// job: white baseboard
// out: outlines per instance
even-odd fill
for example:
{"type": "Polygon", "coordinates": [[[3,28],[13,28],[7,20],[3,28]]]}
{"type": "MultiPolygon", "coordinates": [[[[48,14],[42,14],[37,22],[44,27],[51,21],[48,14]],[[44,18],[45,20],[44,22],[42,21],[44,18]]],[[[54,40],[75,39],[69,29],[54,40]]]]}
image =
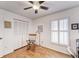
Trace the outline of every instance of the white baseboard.
{"type": "Polygon", "coordinates": [[[41,46],[54,50],[65,54],[69,55],[71,54],[65,51],[61,51],[54,48],[52,48],[49,46],[41,45],[41,46]]]}
{"type": "Polygon", "coordinates": [[[76,57],[75,53],[72,52],[69,46],[67,49],[67,50],[72,57],[76,57]]]}

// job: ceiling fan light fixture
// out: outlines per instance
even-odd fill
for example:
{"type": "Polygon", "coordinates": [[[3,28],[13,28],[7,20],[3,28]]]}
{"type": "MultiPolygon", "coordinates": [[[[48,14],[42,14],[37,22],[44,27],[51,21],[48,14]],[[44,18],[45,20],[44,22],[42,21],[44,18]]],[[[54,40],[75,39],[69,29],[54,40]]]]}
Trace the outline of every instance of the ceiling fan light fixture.
{"type": "Polygon", "coordinates": [[[27,7],[23,9],[25,10],[33,8],[35,12],[35,14],[37,14],[39,9],[48,10],[48,7],[42,5],[40,5],[46,1],[30,1],[28,2],[32,4],[32,6],[31,7],[27,7]]]}
{"type": "Polygon", "coordinates": [[[33,5],[33,9],[36,10],[40,9],[39,8],[39,6],[35,5],[33,5]]]}

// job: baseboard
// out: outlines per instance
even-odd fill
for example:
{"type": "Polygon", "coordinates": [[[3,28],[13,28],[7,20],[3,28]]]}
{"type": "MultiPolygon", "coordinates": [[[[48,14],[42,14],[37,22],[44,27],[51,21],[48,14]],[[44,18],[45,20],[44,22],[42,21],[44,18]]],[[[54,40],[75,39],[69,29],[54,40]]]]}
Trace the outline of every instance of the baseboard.
{"type": "MultiPolygon", "coordinates": [[[[65,53],[58,51],[54,49],[49,48],[41,45],[41,47],[45,48],[46,49],[47,49],[58,52],[66,55],[70,56],[72,56],[65,53]]],[[[37,46],[39,46],[38,44],[37,46]]]]}
{"type": "Polygon", "coordinates": [[[72,52],[70,48],[71,47],[67,48],[68,51],[73,58],[77,57],[74,55],[76,54],[72,52]]]}
{"type": "Polygon", "coordinates": [[[23,48],[27,46],[26,44],[25,46],[23,46],[14,50],[15,51],[16,51],[23,48]]]}

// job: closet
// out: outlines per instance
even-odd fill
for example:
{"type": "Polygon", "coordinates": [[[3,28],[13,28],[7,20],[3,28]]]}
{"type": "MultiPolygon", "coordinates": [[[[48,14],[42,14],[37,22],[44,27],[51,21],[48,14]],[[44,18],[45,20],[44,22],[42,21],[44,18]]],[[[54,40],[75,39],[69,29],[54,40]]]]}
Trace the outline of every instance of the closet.
{"type": "Polygon", "coordinates": [[[28,22],[26,21],[16,20],[15,18],[14,23],[14,31],[15,43],[15,49],[22,47],[26,45],[26,41],[28,38],[28,22]]]}

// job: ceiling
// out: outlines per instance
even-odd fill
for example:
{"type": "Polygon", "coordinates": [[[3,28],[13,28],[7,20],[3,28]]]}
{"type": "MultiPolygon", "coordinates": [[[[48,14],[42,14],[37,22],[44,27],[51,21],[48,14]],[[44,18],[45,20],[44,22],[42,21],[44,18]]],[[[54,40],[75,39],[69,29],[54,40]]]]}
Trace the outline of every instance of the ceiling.
{"type": "Polygon", "coordinates": [[[38,14],[35,14],[34,9],[33,8],[28,10],[24,10],[25,7],[29,7],[32,5],[27,1],[0,1],[0,8],[4,9],[8,11],[13,12],[20,15],[27,17],[31,19],[36,19],[40,17],[54,13],[60,11],[71,8],[75,7],[79,5],[79,2],[77,1],[45,1],[42,5],[49,7],[49,8],[50,9],[46,10],[39,9],[38,14]]]}

